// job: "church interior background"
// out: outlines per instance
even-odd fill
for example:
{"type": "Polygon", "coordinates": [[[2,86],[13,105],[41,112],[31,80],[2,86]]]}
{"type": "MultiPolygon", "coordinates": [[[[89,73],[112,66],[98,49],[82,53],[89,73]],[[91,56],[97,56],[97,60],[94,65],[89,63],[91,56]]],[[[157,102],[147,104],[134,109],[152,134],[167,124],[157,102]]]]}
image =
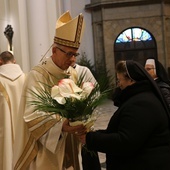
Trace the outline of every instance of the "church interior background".
{"type": "Polygon", "coordinates": [[[170,63],[170,1],[168,0],[132,0],[115,0],[110,1],[106,0],[91,0],[90,4],[86,5],[86,10],[90,10],[92,15],[92,20],[94,40],[94,48],[96,68],[97,67],[103,66],[113,74],[113,68],[118,61],[124,59],[132,59],[137,61],[144,65],[146,58],[150,57],[157,58],[169,71],[170,63]]]}
{"type": "Polygon", "coordinates": [[[81,51],[86,52],[88,58],[93,62],[97,71],[102,67],[109,71],[109,74],[114,75],[115,64],[120,60],[125,59],[133,59],[143,64],[148,57],[158,58],[160,62],[164,65],[166,69],[170,72],[170,24],[170,0],[91,0],[81,0],[77,1],[67,0],[41,0],[0,0],[0,52],[10,49],[7,46],[7,40],[4,34],[5,28],[9,25],[13,26],[14,34],[12,44],[14,54],[18,62],[25,71],[29,71],[32,66],[38,63],[41,58],[50,46],[53,40],[55,24],[56,20],[61,14],[67,10],[70,10],[73,16],[75,16],[82,12],[85,18],[86,22],[85,34],[81,46],[81,51]]]}

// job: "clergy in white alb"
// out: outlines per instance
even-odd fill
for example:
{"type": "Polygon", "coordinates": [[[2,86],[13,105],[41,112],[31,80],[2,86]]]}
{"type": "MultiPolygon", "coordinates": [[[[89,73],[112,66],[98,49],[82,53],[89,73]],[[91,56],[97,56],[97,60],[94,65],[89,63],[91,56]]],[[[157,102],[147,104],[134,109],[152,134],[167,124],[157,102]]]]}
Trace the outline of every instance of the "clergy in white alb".
{"type": "Polygon", "coordinates": [[[23,86],[25,79],[25,75],[18,64],[15,64],[11,63],[9,64],[4,64],[0,66],[0,169],[3,170],[12,170],[12,168],[13,146],[15,138],[15,131],[17,117],[20,115],[17,115],[23,86]]]}

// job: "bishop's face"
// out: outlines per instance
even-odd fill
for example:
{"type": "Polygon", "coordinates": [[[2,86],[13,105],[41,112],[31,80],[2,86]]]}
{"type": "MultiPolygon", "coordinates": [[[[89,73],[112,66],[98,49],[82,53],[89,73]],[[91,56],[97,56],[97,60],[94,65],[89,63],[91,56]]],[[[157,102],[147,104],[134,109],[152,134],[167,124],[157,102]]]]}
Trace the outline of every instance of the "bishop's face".
{"type": "Polygon", "coordinates": [[[72,65],[73,65],[73,64],[75,61],[75,56],[76,58],[79,54],[77,52],[78,49],[65,46],[58,45],[54,47],[53,48],[53,52],[52,59],[55,64],[60,68],[63,70],[69,69],[67,68],[72,65]]]}

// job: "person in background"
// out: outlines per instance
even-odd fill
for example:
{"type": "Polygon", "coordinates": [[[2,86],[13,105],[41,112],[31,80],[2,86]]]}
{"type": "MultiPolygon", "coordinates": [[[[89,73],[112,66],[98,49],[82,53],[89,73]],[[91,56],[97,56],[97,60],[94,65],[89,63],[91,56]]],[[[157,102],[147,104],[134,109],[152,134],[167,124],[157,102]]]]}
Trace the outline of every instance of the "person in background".
{"type": "Polygon", "coordinates": [[[82,66],[76,63],[76,57],[74,57],[74,64],[73,62],[72,66],[76,71],[78,75],[78,79],[79,79],[83,78],[82,82],[88,82],[89,81],[93,83],[94,84],[98,83],[97,82],[95,78],[91,72],[88,67],[84,66],[82,66]]]}
{"type": "Polygon", "coordinates": [[[15,64],[16,62],[16,61],[12,53],[8,51],[5,51],[1,53],[0,56],[0,66],[4,65],[5,64],[15,64]]]}
{"type": "Polygon", "coordinates": [[[22,90],[25,79],[25,75],[20,67],[16,62],[13,54],[8,51],[5,51],[0,54],[0,110],[1,108],[0,115],[0,169],[3,170],[12,170],[12,162],[13,150],[13,146],[15,139],[15,131],[16,123],[18,115],[17,116],[20,101],[21,95],[22,90]]]}
{"type": "Polygon", "coordinates": [[[116,66],[116,72],[119,86],[122,92],[117,97],[119,100],[119,107],[118,109],[111,118],[106,130],[100,130],[93,132],[89,132],[85,135],[81,135],[79,138],[82,143],[87,145],[87,148],[106,153],[106,170],[154,170],[158,169],[165,170],[170,170],[170,116],[169,111],[160,91],[156,83],[150,76],[146,71],[143,66],[134,61],[128,60],[118,62],[116,66]]]}
{"type": "Polygon", "coordinates": [[[169,109],[170,109],[170,81],[167,73],[164,67],[163,66],[158,60],[154,59],[147,59],[145,64],[145,68],[147,72],[148,72],[158,85],[159,86],[163,96],[164,96],[165,99],[168,105],[169,109]]]}
{"type": "Polygon", "coordinates": [[[79,170],[81,167],[79,163],[78,156],[78,152],[76,146],[69,143],[70,149],[72,146],[74,147],[70,155],[74,157],[70,160],[68,152],[65,158],[67,147],[65,152],[65,146],[67,142],[67,137],[70,134],[80,134],[85,133],[86,129],[83,125],[73,126],[75,127],[69,125],[69,121],[66,119],[56,115],[50,116],[49,113],[41,111],[34,111],[34,106],[28,105],[30,99],[34,98],[31,93],[29,93],[30,90],[34,91],[41,86],[41,88],[47,84],[51,86],[58,83],[61,79],[72,76],[73,72],[75,77],[76,74],[71,66],[74,61],[74,57],[78,56],[77,52],[80,45],[80,42],[82,35],[84,23],[83,15],[81,13],[76,17],[72,19],[68,10],[57,20],[56,27],[56,33],[54,39],[54,43],[52,49],[52,54],[49,58],[44,58],[41,62],[30,71],[27,77],[25,85],[24,90],[22,101],[20,109],[21,116],[21,120],[19,120],[17,132],[18,137],[16,141],[14,156],[14,170],[24,170],[28,169],[33,170],[53,170],[74,169],[79,170]],[[73,160],[73,164],[69,162],[73,160]],[[72,68],[72,72],[70,71],[72,68]]]}

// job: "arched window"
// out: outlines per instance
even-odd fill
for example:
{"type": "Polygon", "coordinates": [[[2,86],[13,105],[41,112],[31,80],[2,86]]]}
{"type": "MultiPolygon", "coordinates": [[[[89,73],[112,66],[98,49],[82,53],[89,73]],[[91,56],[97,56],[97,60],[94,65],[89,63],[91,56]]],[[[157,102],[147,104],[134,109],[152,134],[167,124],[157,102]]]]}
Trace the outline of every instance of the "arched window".
{"type": "Polygon", "coordinates": [[[146,30],[142,28],[136,27],[132,27],[134,28],[129,28],[120,33],[117,37],[114,44],[115,62],[116,63],[121,60],[134,60],[139,62],[143,65],[148,57],[158,58],[157,57],[157,52],[156,43],[154,38],[151,33],[150,33],[146,30]]]}

